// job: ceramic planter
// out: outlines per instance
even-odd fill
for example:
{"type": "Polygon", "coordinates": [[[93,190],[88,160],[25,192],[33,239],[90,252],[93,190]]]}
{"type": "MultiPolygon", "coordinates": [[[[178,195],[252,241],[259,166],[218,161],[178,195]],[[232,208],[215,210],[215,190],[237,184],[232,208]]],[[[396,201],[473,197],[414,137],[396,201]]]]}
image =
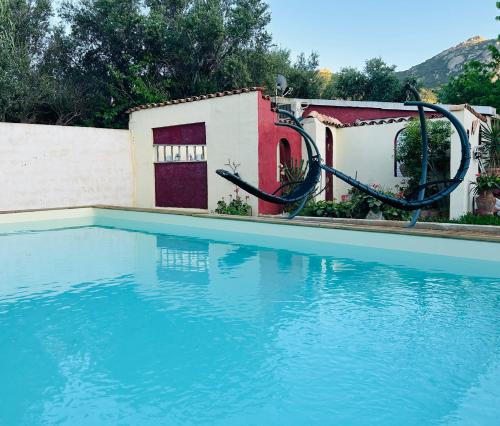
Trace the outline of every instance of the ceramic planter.
{"type": "Polygon", "coordinates": [[[492,191],[484,191],[479,195],[475,198],[476,206],[476,214],[480,216],[492,215],[496,201],[496,199],[493,195],[492,191]]]}

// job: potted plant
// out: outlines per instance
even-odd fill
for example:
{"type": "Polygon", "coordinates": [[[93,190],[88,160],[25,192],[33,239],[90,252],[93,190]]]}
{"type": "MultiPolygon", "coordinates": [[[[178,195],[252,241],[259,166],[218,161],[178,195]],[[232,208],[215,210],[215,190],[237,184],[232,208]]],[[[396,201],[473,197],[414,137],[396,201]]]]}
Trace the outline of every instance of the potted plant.
{"type": "Polygon", "coordinates": [[[475,197],[476,207],[476,213],[481,216],[492,214],[496,201],[493,191],[496,189],[500,189],[500,175],[496,176],[488,174],[478,174],[476,180],[473,184],[474,188],[473,193],[475,197]]]}
{"type": "Polygon", "coordinates": [[[485,163],[486,173],[492,176],[500,176],[500,125],[498,121],[493,121],[490,126],[481,125],[481,143],[479,147],[485,163]]]}

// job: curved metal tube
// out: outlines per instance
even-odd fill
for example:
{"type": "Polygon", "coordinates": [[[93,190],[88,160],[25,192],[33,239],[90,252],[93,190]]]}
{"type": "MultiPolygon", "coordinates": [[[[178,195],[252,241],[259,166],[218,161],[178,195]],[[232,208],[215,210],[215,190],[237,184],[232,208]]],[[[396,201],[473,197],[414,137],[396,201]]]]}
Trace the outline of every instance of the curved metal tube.
{"type": "Polygon", "coordinates": [[[291,193],[284,196],[275,195],[275,192],[271,194],[261,190],[253,185],[243,180],[240,176],[223,169],[216,170],[217,174],[233,183],[249,193],[265,201],[273,203],[285,205],[300,202],[300,208],[296,210],[295,215],[302,208],[310,195],[315,189],[320,179],[321,171],[321,159],[318,148],[310,136],[303,129],[301,124],[294,115],[288,111],[276,109],[278,113],[285,115],[291,119],[294,124],[281,122],[274,123],[279,126],[288,127],[298,132],[304,139],[308,157],[308,171],[304,180],[298,183],[291,193]]]}
{"type": "MultiPolygon", "coordinates": [[[[418,106],[418,110],[420,123],[420,131],[422,138],[422,152],[421,175],[419,183],[420,186],[425,185],[427,180],[429,149],[429,143],[427,131],[425,112],[422,106],[418,106]]],[[[415,226],[421,213],[421,209],[418,209],[413,212],[410,223],[405,227],[410,228],[415,226]]],[[[409,84],[406,85],[406,91],[414,95],[416,101],[421,101],[421,97],[416,88],[409,84]]],[[[425,186],[418,191],[418,199],[421,200],[425,198],[425,186]]]]}
{"type": "Polygon", "coordinates": [[[291,193],[285,196],[279,196],[265,192],[245,181],[239,176],[226,170],[218,169],[216,173],[253,195],[267,202],[285,205],[300,202],[299,206],[289,217],[295,216],[302,209],[310,195],[315,189],[320,179],[321,169],[337,177],[352,186],[391,206],[408,211],[417,210],[430,205],[448,195],[462,182],[470,164],[470,147],[465,129],[456,117],[447,110],[439,106],[418,100],[405,102],[405,106],[417,106],[421,122],[421,129],[423,141],[422,162],[422,175],[419,186],[417,200],[398,198],[382,193],[334,168],[321,163],[322,159],[318,148],[311,136],[304,130],[299,120],[290,111],[275,109],[278,113],[289,117],[293,123],[280,122],[274,123],[279,126],[289,127],[299,133],[304,139],[307,152],[309,169],[304,180],[298,183],[291,193]],[[458,133],[461,145],[461,161],[455,176],[444,183],[449,183],[446,187],[429,197],[425,197],[425,189],[434,182],[426,183],[428,154],[428,142],[425,124],[425,115],[424,108],[428,108],[440,113],[450,121],[458,133]]]}
{"type": "MultiPolygon", "coordinates": [[[[332,174],[352,186],[391,206],[404,210],[409,211],[415,210],[426,207],[436,202],[449,194],[462,182],[470,164],[470,146],[466,132],[462,125],[455,116],[454,116],[447,110],[437,105],[419,101],[407,101],[405,105],[432,109],[440,113],[450,121],[457,131],[460,139],[462,156],[459,167],[454,177],[448,181],[449,185],[444,188],[433,195],[422,199],[413,200],[398,198],[384,194],[340,171],[322,164],[321,168],[327,172],[332,174]]],[[[424,189],[430,184],[423,184],[418,189],[424,189]]]]}

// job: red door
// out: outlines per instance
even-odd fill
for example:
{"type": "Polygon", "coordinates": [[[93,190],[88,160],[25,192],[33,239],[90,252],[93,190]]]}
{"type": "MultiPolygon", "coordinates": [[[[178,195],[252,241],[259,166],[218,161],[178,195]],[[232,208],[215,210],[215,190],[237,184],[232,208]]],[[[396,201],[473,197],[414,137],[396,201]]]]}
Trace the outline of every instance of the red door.
{"type": "Polygon", "coordinates": [[[155,163],[155,189],[156,207],[162,207],[193,208],[208,209],[207,174],[207,162],[187,162],[155,163]]]}
{"type": "Polygon", "coordinates": [[[208,209],[208,200],[205,123],[192,123],[189,124],[157,128],[153,129],[153,135],[155,151],[155,199],[157,207],[196,208],[208,209]]]}
{"type": "MultiPolygon", "coordinates": [[[[328,128],[326,128],[326,144],[325,161],[327,166],[333,167],[333,136],[331,130],[328,128]]],[[[328,201],[333,201],[333,176],[329,174],[326,174],[326,178],[325,199],[328,201]]]]}

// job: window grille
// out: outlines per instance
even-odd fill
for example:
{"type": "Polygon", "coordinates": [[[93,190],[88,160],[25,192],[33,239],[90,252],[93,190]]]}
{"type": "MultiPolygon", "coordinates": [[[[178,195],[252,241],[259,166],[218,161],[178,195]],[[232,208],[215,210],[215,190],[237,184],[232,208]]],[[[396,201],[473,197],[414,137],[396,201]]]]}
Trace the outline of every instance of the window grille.
{"type": "Polygon", "coordinates": [[[181,162],[207,162],[207,149],[206,145],[163,145],[157,144],[154,145],[155,153],[155,162],[158,163],[181,162]]]}

